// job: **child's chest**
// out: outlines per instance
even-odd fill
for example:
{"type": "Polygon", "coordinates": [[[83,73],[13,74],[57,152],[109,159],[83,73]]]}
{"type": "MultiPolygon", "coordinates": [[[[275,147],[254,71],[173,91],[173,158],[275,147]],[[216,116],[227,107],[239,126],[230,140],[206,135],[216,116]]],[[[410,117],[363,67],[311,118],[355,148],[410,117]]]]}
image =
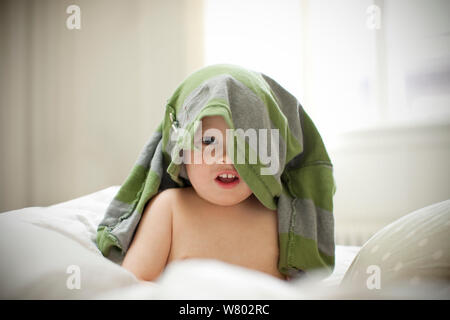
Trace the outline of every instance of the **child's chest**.
{"type": "Polygon", "coordinates": [[[172,224],[172,243],[169,261],[174,260],[193,258],[205,258],[216,259],[273,274],[278,274],[277,267],[279,253],[277,220],[276,211],[265,210],[240,212],[231,210],[227,211],[217,211],[213,212],[210,208],[194,207],[174,212],[172,224]]]}

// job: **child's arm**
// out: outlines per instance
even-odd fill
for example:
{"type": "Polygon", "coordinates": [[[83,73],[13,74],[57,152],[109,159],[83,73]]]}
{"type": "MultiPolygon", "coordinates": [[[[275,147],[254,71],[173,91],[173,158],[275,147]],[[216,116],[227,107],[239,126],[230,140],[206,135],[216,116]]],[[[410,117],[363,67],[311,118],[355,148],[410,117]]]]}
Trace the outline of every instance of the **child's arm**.
{"type": "Polygon", "coordinates": [[[147,281],[151,281],[157,278],[165,268],[171,246],[172,218],[171,197],[171,192],[165,192],[163,191],[152,198],[148,204],[144,211],[133,240],[122,264],[123,267],[135,274],[138,279],[147,281]]]}

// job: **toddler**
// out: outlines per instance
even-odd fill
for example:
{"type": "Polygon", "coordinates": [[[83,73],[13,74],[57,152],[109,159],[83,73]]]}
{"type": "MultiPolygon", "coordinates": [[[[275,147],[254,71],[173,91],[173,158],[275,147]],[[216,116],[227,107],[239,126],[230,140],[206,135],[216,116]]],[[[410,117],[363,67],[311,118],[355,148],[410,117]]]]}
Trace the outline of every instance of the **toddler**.
{"type": "Polygon", "coordinates": [[[280,279],[286,279],[314,270],[321,270],[325,276],[333,271],[334,263],[334,225],[332,199],[335,189],[331,163],[319,133],[297,99],[272,79],[263,74],[232,65],[212,65],[196,71],[180,84],[166,104],[164,118],[143,149],[130,174],[109,206],[97,230],[97,245],[105,256],[117,262],[143,280],[152,281],[158,278],[170,262],[185,259],[214,259],[264,273],[280,279]]]}
{"type": "MultiPolygon", "coordinates": [[[[202,119],[202,155],[205,155],[204,147],[217,142],[223,149],[222,156],[217,158],[214,164],[206,164],[204,158],[201,164],[185,164],[188,178],[193,187],[167,189],[153,198],[147,206],[133,241],[122,264],[127,269],[133,272],[138,278],[149,281],[155,279],[171,261],[190,258],[206,258],[215,259],[253,269],[284,279],[277,267],[279,257],[277,223],[277,212],[264,207],[239,175],[226,154],[226,134],[227,124],[221,116],[210,116],[202,119]],[[205,136],[204,132],[212,128],[218,129],[222,134],[217,136],[205,136]],[[219,141],[225,136],[225,141],[219,141]]],[[[195,159],[192,150],[191,158],[195,159]]]]}

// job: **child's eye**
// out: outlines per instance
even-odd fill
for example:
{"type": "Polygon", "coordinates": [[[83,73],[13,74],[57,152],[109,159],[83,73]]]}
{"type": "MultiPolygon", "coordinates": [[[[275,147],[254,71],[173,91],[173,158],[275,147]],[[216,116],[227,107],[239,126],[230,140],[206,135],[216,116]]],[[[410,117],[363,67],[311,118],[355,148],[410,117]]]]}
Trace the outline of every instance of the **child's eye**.
{"type": "Polygon", "coordinates": [[[202,140],[202,144],[203,143],[205,144],[208,145],[215,142],[215,137],[213,136],[204,136],[202,140]]]}

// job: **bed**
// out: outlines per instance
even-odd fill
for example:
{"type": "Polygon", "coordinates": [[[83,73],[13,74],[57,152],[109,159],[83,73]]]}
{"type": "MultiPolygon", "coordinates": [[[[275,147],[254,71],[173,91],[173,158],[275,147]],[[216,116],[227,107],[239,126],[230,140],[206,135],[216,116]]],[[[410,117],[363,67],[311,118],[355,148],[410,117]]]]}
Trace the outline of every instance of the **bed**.
{"type": "MultiPolygon", "coordinates": [[[[302,280],[282,281],[262,273],[213,260],[197,259],[178,261],[169,265],[160,278],[153,282],[142,282],[118,264],[103,257],[95,244],[96,229],[109,203],[117,192],[120,186],[113,186],[94,193],[69,201],[46,207],[29,207],[0,214],[0,294],[0,299],[309,299],[360,298],[358,290],[343,289],[341,283],[345,276],[354,279],[357,271],[354,263],[363,260],[360,256],[361,247],[336,245],[336,262],[333,274],[317,282],[314,276],[302,280]],[[349,276],[349,269],[352,265],[353,270],[349,276]]],[[[447,257],[443,268],[448,270],[447,257]]],[[[443,291],[444,299],[449,291],[443,291]]],[[[448,289],[448,283],[443,287],[448,289]]]]}

